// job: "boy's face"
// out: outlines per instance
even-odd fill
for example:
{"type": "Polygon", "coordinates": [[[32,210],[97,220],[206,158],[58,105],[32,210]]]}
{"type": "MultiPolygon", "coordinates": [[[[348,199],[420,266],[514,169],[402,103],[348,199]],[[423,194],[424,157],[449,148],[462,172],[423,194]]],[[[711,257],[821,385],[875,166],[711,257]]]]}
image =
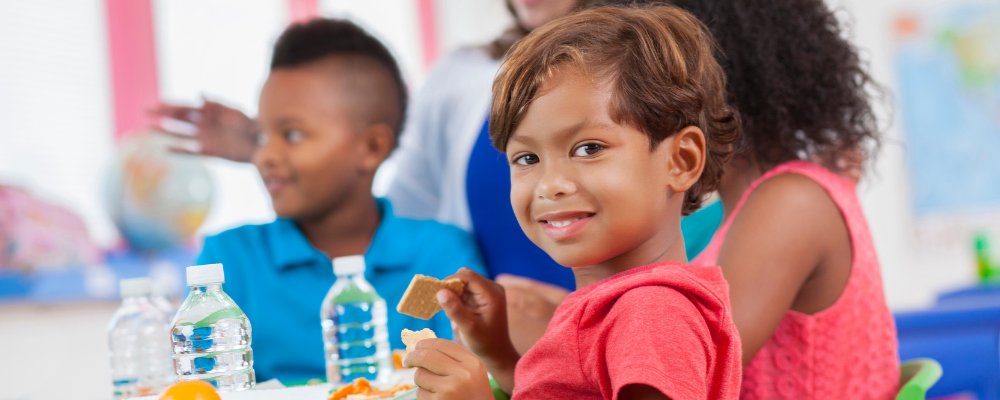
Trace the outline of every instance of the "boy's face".
{"type": "Polygon", "coordinates": [[[350,92],[345,87],[344,80],[337,78],[338,63],[334,60],[301,67],[279,69],[272,71],[262,89],[259,101],[260,145],[253,159],[270,194],[275,212],[278,216],[295,219],[320,217],[348,202],[351,196],[370,192],[371,177],[379,164],[388,153],[389,149],[373,149],[368,127],[360,125],[350,102],[350,92]]]}
{"type": "Polygon", "coordinates": [[[660,260],[669,245],[680,239],[679,220],[684,193],[700,176],[704,153],[691,155],[692,144],[696,154],[699,140],[704,150],[704,139],[697,127],[689,127],[662,142],[651,151],[649,137],[637,129],[614,122],[609,112],[611,88],[596,83],[575,68],[565,67],[559,69],[539,87],[540,95],[533,101],[508,142],[506,153],[511,169],[511,201],[518,222],[528,237],[560,264],[570,267],[590,266],[623,256],[636,266],[660,260]]]}

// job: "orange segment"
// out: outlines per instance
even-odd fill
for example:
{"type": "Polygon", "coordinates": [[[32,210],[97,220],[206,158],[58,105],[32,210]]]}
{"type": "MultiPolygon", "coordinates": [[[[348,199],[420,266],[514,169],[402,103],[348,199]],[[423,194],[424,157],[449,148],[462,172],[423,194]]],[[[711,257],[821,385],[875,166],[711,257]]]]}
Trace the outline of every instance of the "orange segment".
{"type": "Polygon", "coordinates": [[[393,364],[394,368],[398,370],[405,369],[402,364],[402,359],[406,354],[406,350],[397,349],[392,351],[392,356],[393,364]]]}
{"type": "Polygon", "coordinates": [[[341,388],[335,392],[330,396],[328,400],[340,400],[344,399],[348,396],[356,393],[356,389],[352,383],[341,388]]]}
{"type": "Polygon", "coordinates": [[[159,400],[221,400],[215,390],[214,386],[204,381],[196,380],[194,381],[185,381],[176,383],[167,388],[159,400]]]}

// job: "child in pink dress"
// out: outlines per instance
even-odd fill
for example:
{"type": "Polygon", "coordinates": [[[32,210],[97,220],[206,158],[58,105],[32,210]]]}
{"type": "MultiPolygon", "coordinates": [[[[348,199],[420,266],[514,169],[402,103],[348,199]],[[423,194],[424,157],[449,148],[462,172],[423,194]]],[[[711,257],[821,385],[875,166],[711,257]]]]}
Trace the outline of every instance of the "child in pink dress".
{"type": "Polygon", "coordinates": [[[742,338],[744,369],[742,399],[895,399],[900,372],[894,321],[885,301],[878,259],[855,188],[861,165],[878,142],[879,134],[868,97],[873,85],[855,48],[844,39],[837,19],[822,0],[673,0],[707,24],[720,43],[731,102],[739,110],[744,126],[744,147],[726,166],[719,192],[726,215],[710,245],[691,263],[721,267],[729,285],[733,318],[742,338]]]}

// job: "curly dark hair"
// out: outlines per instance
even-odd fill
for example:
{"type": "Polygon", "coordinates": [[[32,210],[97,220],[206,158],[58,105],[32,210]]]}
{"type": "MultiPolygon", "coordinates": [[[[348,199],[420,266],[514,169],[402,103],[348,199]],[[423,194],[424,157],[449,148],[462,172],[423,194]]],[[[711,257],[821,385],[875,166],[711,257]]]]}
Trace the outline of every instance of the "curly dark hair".
{"type": "Polygon", "coordinates": [[[304,22],[292,24],[280,35],[274,47],[270,68],[272,71],[281,68],[295,68],[333,56],[359,56],[372,60],[390,76],[396,87],[396,105],[391,123],[397,138],[402,130],[408,101],[406,85],[403,80],[399,66],[389,50],[377,39],[355,24],[346,20],[318,18],[304,22]]]}
{"type": "MultiPolygon", "coordinates": [[[[878,124],[870,103],[870,93],[882,93],[882,89],[871,78],[855,47],[844,38],[844,32],[835,15],[821,0],[671,0],[666,2],[680,7],[694,14],[710,28],[722,51],[717,57],[727,76],[728,101],[736,107],[744,124],[739,157],[750,157],[766,170],[788,160],[818,158],[829,168],[836,169],[836,161],[844,158],[865,163],[875,154],[881,142],[878,124]]],[[[635,3],[663,3],[663,1],[636,1],[635,3]]]]}

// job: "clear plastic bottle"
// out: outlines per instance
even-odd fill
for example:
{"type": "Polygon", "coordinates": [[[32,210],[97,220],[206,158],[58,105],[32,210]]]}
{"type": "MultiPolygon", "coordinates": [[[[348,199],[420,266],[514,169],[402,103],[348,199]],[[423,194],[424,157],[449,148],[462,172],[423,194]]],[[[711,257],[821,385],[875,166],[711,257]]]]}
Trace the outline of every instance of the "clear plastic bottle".
{"type": "Polygon", "coordinates": [[[386,382],[393,371],[387,331],[387,310],[385,302],[364,278],[365,264],[363,255],[338,257],[333,260],[333,267],[337,279],[325,298],[321,310],[321,316],[326,362],[327,378],[330,383],[348,382],[361,377],[379,382],[386,382]]]}
{"type": "Polygon", "coordinates": [[[244,313],[222,289],[224,274],[222,263],[188,267],[187,272],[187,283],[191,290],[173,320],[171,331],[173,346],[174,368],[179,380],[202,380],[212,384],[220,391],[237,391],[251,389],[256,383],[253,365],[251,342],[251,325],[244,313]]]}
{"type": "Polygon", "coordinates": [[[172,288],[167,281],[159,280],[152,283],[151,300],[154,305],[166,315],[167,323],[170,323],[178,310],[177,306],[170,299],[172,288]]]}
{"type": "Polygon", "coordinates": [[[135,278],[120,280],[120,291],[123,299],[122,304],[114,314],[109,324],[108,331],[114,399],[122,399],[156,394],[174,381],[174,376],[170,354],[169,327],[166,317],[150,300],[150,289],[151,283],[149,278],[135,278]]]}

